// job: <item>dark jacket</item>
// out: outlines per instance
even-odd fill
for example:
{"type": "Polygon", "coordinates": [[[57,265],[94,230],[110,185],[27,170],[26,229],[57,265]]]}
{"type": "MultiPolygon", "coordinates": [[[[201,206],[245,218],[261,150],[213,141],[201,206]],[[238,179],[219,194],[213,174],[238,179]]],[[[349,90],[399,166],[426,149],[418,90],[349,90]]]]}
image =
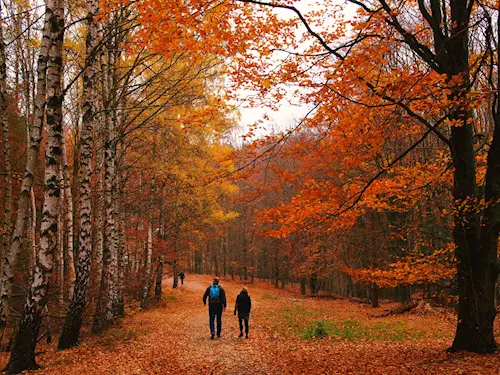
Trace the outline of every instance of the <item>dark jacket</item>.
{"type": "Polygon", "coordinates": [[[203,302],[205,305],[208,297],[209,300],[209,306],[212,305],[220,305],[225,308],[227,307],[226,301],[226,297],[224,289],[219,285],[219,300],[217,301],[211,301],[210,298],[210,286],[207,288],[204,294],[203,298],[203,302]]]}
{"type": "Polygon", "coordinates": [[[247,292],[242,291],[237,297],[236,301],[235,310],[235,314],[237,310],[239,315],[243,315],[248,314],[251,312],[251,299],[247,292]]]}

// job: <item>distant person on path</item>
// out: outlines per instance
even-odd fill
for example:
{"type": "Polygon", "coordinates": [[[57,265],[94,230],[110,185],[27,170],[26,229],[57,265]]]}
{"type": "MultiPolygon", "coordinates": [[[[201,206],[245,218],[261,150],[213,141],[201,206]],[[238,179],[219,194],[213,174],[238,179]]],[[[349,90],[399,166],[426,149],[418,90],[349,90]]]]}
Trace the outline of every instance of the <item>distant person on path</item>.
{"type": "Polygon", "coordinates": [[[234,311],[234,315],[238,314],[240,332],[239,337],[243,337],[243,321],[245,325],[245,336],[248,340],[249,326],[249,318],[251,310],[251,299],[249,295],[248,296],[248,291],[246,287],[245,286],[237,297],[234,311]]]}
{"type": "Polygon", "coordinates": [[[184,283],[184,281],[185,275],[183,271],[180,271],[178,275],[181,281],[181,285],[185,284],[184,283]]]}
{"type": "Polygon", "coordinates": [[[227,307],[226,301],[226,297],[224,289],[219,285],[219,278],[214,276],[213,283],[206,290],[203,298],[203,302],[205,306],[208,297],[209,309],[209,323],[211,334],[211,339],[214,339],[215,332],[215,328],[214,323],[215,317],[217,317],[217,336],[219,339],[221,335],[222,323],[222,313],[227,307]]]}

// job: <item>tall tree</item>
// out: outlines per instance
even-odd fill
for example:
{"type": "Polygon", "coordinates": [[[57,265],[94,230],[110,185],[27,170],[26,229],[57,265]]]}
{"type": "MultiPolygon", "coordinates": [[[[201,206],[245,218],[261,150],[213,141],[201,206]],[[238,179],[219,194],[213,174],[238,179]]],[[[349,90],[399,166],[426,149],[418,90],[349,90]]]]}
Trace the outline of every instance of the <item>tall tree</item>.
{"type": "Polygon", "coordinates": [[[45,157],[44,194],[40,233],[40,247],[31,285],[27,299],[15,337],[9,361],[6,368],[7,373],[18,373],[28,369],[34,369],[38,367],[35,360],[35,349],[42,320],[42,314],[47,302],[49,281],[50,275],[53,270],[59,228],[57,220],[58,199],[61,191],[58,175],[62,157],[62,137],[64,137],[62,111],[62,84],[64,24],[64,6],[61,0],[47,0],[45,22],[48,23],[49,31],[48,35],[51,41],[48,57],[47,82],[47,108],[46,112],[47,138],[45,157]]]}
{"type": "MultiPolygon", "coordinates": [[[[12,221],[12,172],[10,142],[10,133],[9,124],[7,120],[7,66],[4,33],[4,22],[2,19],[0,22],[0,121],[2,136],[3,151],[2,153],[4,172],[4,178],[3,211],[4,213],[3,222],[1,248],[2,254],[7,251],[10,240],[12,221]]],[[[0,14],[3,11],[0,5],[0,14]]]]}
{"type": "Polygon", "coordinates": [[[29,143],[26,158],[26,165],[19,198],[15,225],[13,231],[10,246],[5,252],[2,258],[2,273],[0,281],[0,329],[2,336],[6,326],[9,308],[9,300],[12,293],[12,285],[15,273],[14,268],[16,263],[24,241],[24,235],[30,214],[32,191],[37,163],[43,132],[46,105],[47,101],[46,97],[47,87],[47,69],[49,57],[49,52],[54,42],[47,13],[45,18],[41,45],[37,62],[37,79],[36,94],[34,100],[33,124],[29,133],[29,143]]]}
{"type": "Polygon", "coordinates": [[[90,274],[90,268],[92,256],[92,206],[91,185],[93,150],[93,139],[95,118],[97,103],[96,86],[97,88],[96,71],[98,25],[95,18],[98,12],[98,1],[90,0],[86,3],[88,9],[87,18],[87,28],[85,69],[83,75],[83,96],[84,100],[83,107],[84,112],[80,137],[80,154],[79,197],[80,201],[78,206],[79,212],[79,221],[78,240],[79,246],[75,285],[71,302],[69,306],[64,325],[58,344],[58,349],[64,349],[72,347],[78,344],[86,304],[90,274]]]}
{"type": "MultiPolygon", "coordinates": [[[[454,224],[453,237],[456,249],[459,297],[457,330],[451,350],[468,350],[476,352],[491,352],[497,349],[493,329],[496,312],[494,304],[494,291],[500,268],[498,262],[498,237],[500,229],[500,161],[498,98],[496,94],[488,97],[492,104],[494,130],[489,144],[484,189],[478,189],[476,178],[477,172],[474,145],[474,109],[471,100],[475,74],[480,68],[471,64],[472,52],[476,46],[487,56],[498,48],[491,46],[494,27],[484,24],[499,14],[495,7],[481,7],[473,0],[444,1],[438,0],[418,1],[416,6],[400,9],[397,2],[381,0],[375,2],[351,1],[359,10],[355,38],[336,46],[330,44],[337,42],[336,33],[314,31],[312,25],[296,7],[285,4],[263,2],[254,0],[242,1],[267,7],[287,9],[295,13],[313,40],[318,43],[312,50],[315,54],[319,49],[341,62],[343,72],[353,78],[351,82],[368,89],[368,94],[378,98],[383,105],[393,106],[439,138],[448,148],[452,159],[453,173],[454,224]],[[414,80],[398,83],[398,89],[365,73],[374,69],[381,72],[381,66],[400,75],[397,69],[382,58],[368,59],[370,69],[362,71],[351,56],[363,57],[363,49],[376,53],[367,43],[368,39],[374,45],[385,44],[389,51],[399,47],[402,54],[409,53],[417,60],[416,66],[425,66],[436,78],[436,84],[443,88],[440,94],[444,101],[439,109],[443,111],[433,118],[416,108],[411,101],[414,80]],[[470,36],[485,29],[488,36],[486,43],[475,46],[470,36]],[[449,137],[442,129],[443,120],[437,120],[444,114],[449,130],[449,137]],[[483,21],[474,24],[472,20],[476,15],[483,21]],[[485,206],[478,205],[484,198],[485,206]]],[[[357,89],[351,90],[338,84],[327,83],[324,87],[363,105],[363,101],[355,97],[357,89]]],[[[493,93],[498,88],[497,83],[490,80],[490,88],[493,93]]],[[[420,69],[416,69],[412,78],[418,77],[420,69]]],[[[419,142],[400,156],[407,155],[419,142]]],[[[359,199],[349,205],[354,207],[359,199]]],[[[355,196],[362,196],[365,189],[355,196]]]]}

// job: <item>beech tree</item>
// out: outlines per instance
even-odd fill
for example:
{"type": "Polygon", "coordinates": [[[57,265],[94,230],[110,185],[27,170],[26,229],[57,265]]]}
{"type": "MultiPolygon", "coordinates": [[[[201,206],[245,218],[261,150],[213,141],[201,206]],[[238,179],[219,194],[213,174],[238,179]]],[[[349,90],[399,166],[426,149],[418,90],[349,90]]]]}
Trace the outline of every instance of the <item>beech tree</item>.
{"type": "MultiPolygon", "coordinates": [[[[453,168],[454,227],[453,236],[457,261],[459,296],[457,331],[451,350],[468,350],[478,352],[492,352],[497,347],[493,335],[493,324],[496,314],[494,303],[494,292],[499,270],[497,255],[499,228],[498,203],[499,193],[499,155],[497,95],[493,94],[487,97],[491,104],[493,128],[492,137],[488,145],[486,175],[482,189],[478,188],[474,144],[475,107],[471,100],[476,76],[484,67],[483,63],[489,58],[496,59],[495,34],[489,20],[496,19],[497,9],[493,5],[480,6],[474,1],[419,1],[408,5],[403,9],[396,3],[383,0],[374,2],[350,1],[359,8],[354,23],[353,37],[346,42],[337,37],[335,32],[314,30],[313,19],[308,20],[296,7],[286,4],[245,0],[244,2],[266,7],[287,9],[293,12],[315,44],[311,51],[313,55],[322,51],[344,66],[341,71],[379,100],[379,105],[393,106],[421,125],[429,133],[435,134],[447,147],[451,156],[453,168]],[[443,88],[439,93],[443,100],[436,117],[441,120],[434,120],[420,110],[416,105],[417,100],[411,90],[415,84],[413,80],[405,82],[397,79],[390,80],[391,68],[395,75],[400,73],[383,61],[383,55],[371,61],[368,58],[365,73],[354,66],[352,58],[368,57],[361,51],[377,52],[367,44],[377,45],[381,52],[400,47],[401,54],[410,54],[417,59],[417,63],[429,70],[428,78],[435,74],[437,85],[443,88]],[[472,42],[471,35],[485,29],[487,37],[484,43],[472,42]],[[388,79],[377,80],[370,70],[377,71],[388,79]],[[478,52],[483,59],[474,60],[472,55],[478,52]]],[[[325,88],[363,105],[363,97],[355,97],[354,91],[332,82],[323,84],[325,88]]],[[[491,78],[488,84],[490,92],[496,93],[497,83],[491,78]]],[[[423,68],[417,68],[413,76],[426,76],[423,68]]],[[[496,75],[496,65],[490,65],[490,73],[496,75]]],[[[360,198],[354,200],[347,206],[354,207],[360,198]]],[[[364,190],[360,190],[354,197],[362,196],[364,190]]]]}

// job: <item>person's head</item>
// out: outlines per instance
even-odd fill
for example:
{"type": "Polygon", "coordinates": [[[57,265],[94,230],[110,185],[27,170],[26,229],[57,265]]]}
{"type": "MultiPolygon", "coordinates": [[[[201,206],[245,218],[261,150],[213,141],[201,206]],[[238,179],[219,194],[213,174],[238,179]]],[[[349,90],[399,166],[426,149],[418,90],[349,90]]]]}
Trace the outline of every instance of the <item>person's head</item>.
{"type": "Polygon", "coordinates": [[[219,283],[219,276],[218,278],[217,276],[213,278],[213,283],[214,285],[218,285],[219,283]]]}
{"type": "Polygon", "coordinates": [[[242,294],[248,294],[248,289],[245,287],[243,287],[241,291],[242,294]]]}

